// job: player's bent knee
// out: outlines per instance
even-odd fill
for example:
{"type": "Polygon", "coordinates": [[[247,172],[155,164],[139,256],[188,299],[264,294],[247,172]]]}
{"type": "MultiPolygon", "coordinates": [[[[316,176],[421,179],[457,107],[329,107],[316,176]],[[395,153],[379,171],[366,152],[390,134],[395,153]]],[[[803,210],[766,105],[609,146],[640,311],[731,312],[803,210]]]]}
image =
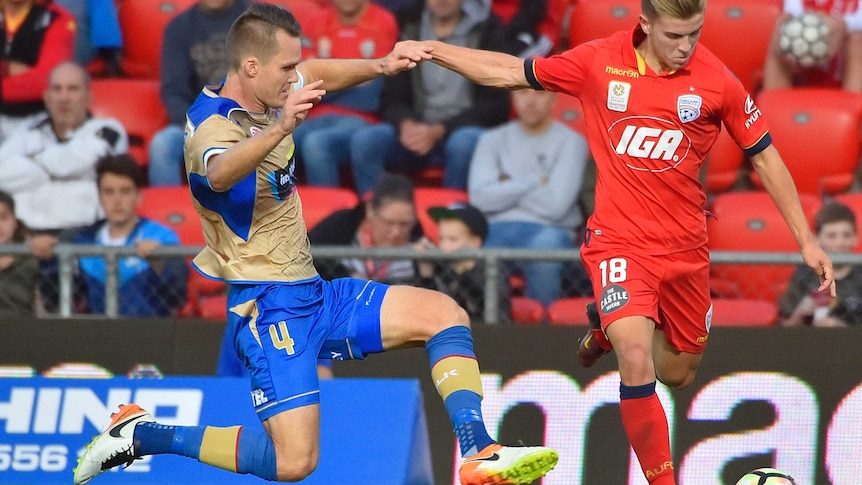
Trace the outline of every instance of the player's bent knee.
{"type": "Polygon", "coordinates": [[[696,374],[694,370],[685,370],[677,371],[670,371],[658,372],[657,378],[665,385],[677,390],[681,390],[686,388],[691,385],[694,380],[695,374],[696,374]]]}
{"type": "Polygon", "coordinates": [[[309,476],[317,467],[317,457],[307,456],[303,458],[294,456],[292,459],[279,459],[277,463],[277,479],[281,482],[297,482],[302,480],[309,476]]]}

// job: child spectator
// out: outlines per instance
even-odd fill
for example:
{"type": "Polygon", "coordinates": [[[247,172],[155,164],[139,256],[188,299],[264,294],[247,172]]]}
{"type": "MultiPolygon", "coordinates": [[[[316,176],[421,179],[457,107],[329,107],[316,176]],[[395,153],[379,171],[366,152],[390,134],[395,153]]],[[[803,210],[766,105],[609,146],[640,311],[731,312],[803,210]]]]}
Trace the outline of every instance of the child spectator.
{"type": "MultiPolygon", "coordinates": [[[[837,283],[838,297],[832,300],[827,293],[818,292],[819,280],[807,267],[797,268],[785,293],[779,301],[779,310],[781,324],[785,326],[811,325],[825,327],[832,327],[862,324],[862,268],[851,265],[835,265],[834,273],[837,283]]],[[[843,204],[832,202],[823,206],[815,218],[815,227],[818,243],[828,253],[849,253],[858,243],[856,218],[852,210],[843,204]]]]}
{"type": "MultiPolygon", "coordinates": [[[[33,314],[38,276],[38,261],[30,255],[18,256],[0,254],[0,314],[33,314]]],[[[0,190],[0,245],[26,242],[27,230],[25,225],[16,218],[14,198],[8,193],[0,190]]]]}
{"type": "MultiPolygon", "coordinates": [[[[188,267],[183,257],[153,257],[152,253],[161,245],[180,245],[178,235],[171,229],[160,224],[137,216],[136,212],[141,200],[142,175],[136,162],[128,155],[104,157],[97,165],[97,181],[100,201],[107,218],[82,230],[72,239],[72,243],[111,246],[135,246],[138,256],[120,258],[119,263],[119,313],[126,316],[169,316],[185,304],[188,267]]],[[[103,313],[105,308],[105,285],[106,271],[104,258],[96,256],[80,258],[80,269],[86,288],[89,310],[94,313],[103,313]]]]}
{"type": "MultiPolygon", "coordinates": [[[[423,262],[419,266],[419,271],[423,279],[423,286],[443,292],[454,298],[468,313],[472,321],[484,321],[485,298],[485,266],[482,261],[471,258],[439,261],[433,264],[423,262]]],[[[447,254],[463,249],[477,249],[482,247],[488,234],[488,223],[482,212],[468,204],[456,203],[446,207],[433,207],[428,210],[429,215],[438,223],[439,249],[447,254]]],[[[501,279],[498,285],[498,323],[510,323],[510,306],[507,284],[501,279]]]]}

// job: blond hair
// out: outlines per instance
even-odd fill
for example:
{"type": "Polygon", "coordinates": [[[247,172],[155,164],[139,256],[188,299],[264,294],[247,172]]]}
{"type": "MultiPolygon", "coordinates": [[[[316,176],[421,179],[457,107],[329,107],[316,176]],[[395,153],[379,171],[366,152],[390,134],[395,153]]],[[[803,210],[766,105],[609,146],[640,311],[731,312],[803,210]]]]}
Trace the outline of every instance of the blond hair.
{"type": "Polygon", "coordinates": [[[696,15],[705,11],[706,5],[706,0],[641,0],[641,5],[642,11],[647,18],[652,20],[660,16],[682,19],[688,19],[696,15]]]}

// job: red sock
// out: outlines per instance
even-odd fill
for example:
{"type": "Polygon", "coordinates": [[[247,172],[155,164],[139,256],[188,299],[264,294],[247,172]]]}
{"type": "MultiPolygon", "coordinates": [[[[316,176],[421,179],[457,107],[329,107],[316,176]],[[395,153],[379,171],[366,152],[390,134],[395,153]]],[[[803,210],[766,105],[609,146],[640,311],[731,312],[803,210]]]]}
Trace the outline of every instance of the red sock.
{"type": "Polygon", "coordinates": [[[626,386],[621,384],[620,389],[621,400],[620,407],[623,426],[631,444],[641,464],[644,474],[651,485],[675,485],[674,472],[670,450],[668,424],[663,408],[655,391],[655,382],[641,386],[626,386]]]}

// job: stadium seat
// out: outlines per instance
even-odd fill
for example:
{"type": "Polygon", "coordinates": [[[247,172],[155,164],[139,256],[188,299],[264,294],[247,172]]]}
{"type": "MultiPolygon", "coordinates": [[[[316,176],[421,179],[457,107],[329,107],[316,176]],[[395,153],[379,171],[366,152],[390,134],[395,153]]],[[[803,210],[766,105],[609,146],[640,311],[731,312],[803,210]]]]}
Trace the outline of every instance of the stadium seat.
{"type": "MultiPolygon", "coordinates": [[[[762,252],[769,253],[779,252],[798,253],[798,246],[788,227],[767,193],[758,192],[728,192],[715,197],[711,205],[711,211],[714,216],[707,219],[707,226],[710,251],[762,252]]],[[[793,265],[748,264],[724,264],[711,265],[711,287],[715,297],[759,300],[775,303],[786,287],[794,269],[793,265]]],[[[807,194],[800,194],[803,211],[811,224],[821,205],[820,198],[807,194]]]]}
{"type": "Polygon", "coordinates": [[[142,167],[148,163],[148,146],[154,134],[169,123],[167,115],[159,96],[159,81],[139,79],[92,79],[91,84],[92,95],[91,110],[94,116],[115,118],[124,126],[129,137],[129,152],[142,167]]]}
{"type": "Polygon", "coordinates": [[[716,298],[712,300],[713,307],[712,322],[712,326],[770,326],[775,324],[777,320],[778,311],[776,304],[766,301],[759,300],[737,299],[716,298]]]}
{"type": "Polygon", "coordinates": [[[123,38],[123,46],[120,67],[124,74],[130,77],[138,78],[159,79],[159,73],[163,31],[171,19],[184,10],[197,3],[197,0],[118,0],[118,18],[123,38]]]}
{"type": "Polygon", "coordinates": [[[561,93],[557,95],[556,101],[553,110],[553,114],[554,118],[585,137],[587,136],[586,125],[582,106],[580,100],[576,97],[561,93]]]}
{"type": "Polygon", "coordinates": [[[733,187],[740,175],[740,170],[745,159],[744,153],[728,134],[726,129],[722,125],[722,130],[709,153],[702,169],[704,190],[708,193],[715,194],[727,191],[733,187]]]}
{"type": "Polygon", "coordinates": [[[551,324],[564,325],[589,325],[589,321],[587,317],[585,308],[588,303],[596,301],[593,297],[571,297],[559,299],[553,302],[548,306],[547,313],[548,320],[551,324]]]}
{"type": "Polygon", "coordinates": [[[227,318],[226,312],[227,300],[227,295],[215,295],[200,298],[199,306],[197,310],[196,316],[208,320],[212,320],[225,321],[227,318]]]}
{"type": "Polygon", "coordinates": [[[139,215],[163,224],[174,229],[177,233],[183,245],[205,245],[200,217],[193,206],[188,187],[182,186],[175,187],[145,187],[142,192],[142,202],[138,209],[139,215]]]}
{"type": "Polygon", "coordinates": [[[437,225],[427,212],[429,208],[437,206],[447,206],[452,203],[459,202],[467,202],[469,199],[468,194],[463,190],[438,187],[415,187],[414,194],[416,204],[415,208],[418,222],[421,224],[423,231],[428,238],[436,244],[438,241],[438,236],[437,225]]]}
{"type": "Polygon", "coordinates": [[[520,324],[534,325],[543,323],[545,314],[545,309],[541,302],[527,297],[517,296],[511,297],[511,316],[513,323],[520,324]]]}
{"type": "Polygon", "coordinates": [[[574,3],[568,27],[569,34],[568,39],[570,48],[592,40],[606,37],[620,30],[632,30],[637,24],[641,9],[639,0],[579,0],[574,3]]]}
{"type": "Polygon", "coordinates": [[[751,94],[757,91],[762,79],[762,71],[771,37],[778,17],[781,12],[781,6],[772,0],[711,0],[705,20],[700,42],[719,57],[736,76],[751,94]]]}
{"type": "Polygon", "coordinates": [[[350,189],[339,187],[330,187],[301,185],[296,188],[302,202],[303,216],[308,231],[325,218],[337,210],[354,208],[359,203],[359,199],[356,193],[350,189]]]}
{"type": "MultiPolygon", "coordinates": [[[[862,193],[846,193],[844,194],[839,194],[834,197],[834,200],[849,207],[854,213],[856,217],[857,227],[857,233],[862,230],[862,193]]],[[[853,252],[862,253],[862,238],[860,238],[859,242],[853,252]]]]}
{"type": "MultiPolygon", "coordinates": [[[[779,151],[795,181],[799,191],[819,196],[844,192],[851,186],[860,156],[860,122],[862,118],[862,95],[842,90],[821,88],[794,88],[762,92],[757,99],[757,106],[766,118],[775,146],[779,151]]],[[[763,187],[760,180],[753,172],[752,181],[756,186],[763,187]]]]}

